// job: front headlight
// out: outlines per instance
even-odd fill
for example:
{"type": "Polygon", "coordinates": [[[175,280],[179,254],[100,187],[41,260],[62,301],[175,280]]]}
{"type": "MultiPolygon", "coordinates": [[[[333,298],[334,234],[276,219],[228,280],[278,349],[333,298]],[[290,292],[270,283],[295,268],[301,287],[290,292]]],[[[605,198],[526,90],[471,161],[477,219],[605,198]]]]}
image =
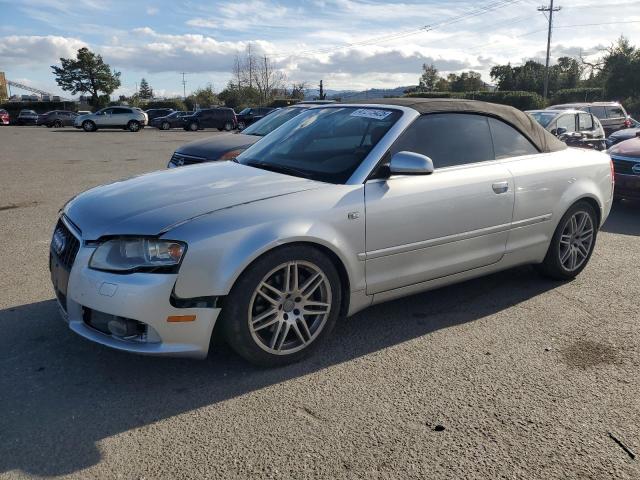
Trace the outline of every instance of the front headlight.
{"type": "Polygon", "coordinates": [[[89,262],[89,267],[94,269],[119,272],[141,271],[160,272],[164,273],[176,271],[186,250],[186,245],[182,242],[149,238],[119,238],[105,241],[96,248],[89,262]]]}

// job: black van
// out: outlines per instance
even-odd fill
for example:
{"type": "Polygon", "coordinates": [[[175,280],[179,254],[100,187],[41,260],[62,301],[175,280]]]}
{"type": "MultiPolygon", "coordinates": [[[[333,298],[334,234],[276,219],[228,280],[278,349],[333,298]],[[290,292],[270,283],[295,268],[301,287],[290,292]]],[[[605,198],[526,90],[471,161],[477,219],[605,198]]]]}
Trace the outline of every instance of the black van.
{"type": "Polygon", "coordinates": [[[182,117],[184,124],[184,129],[190,131],[195,131],[207,128],[216,128],[221,131],[223,130],[230,131],[237,128],[237,119],[234,109],[221,107],[219,108],[213,108],[198,110],[192,115],[182,117]]]}

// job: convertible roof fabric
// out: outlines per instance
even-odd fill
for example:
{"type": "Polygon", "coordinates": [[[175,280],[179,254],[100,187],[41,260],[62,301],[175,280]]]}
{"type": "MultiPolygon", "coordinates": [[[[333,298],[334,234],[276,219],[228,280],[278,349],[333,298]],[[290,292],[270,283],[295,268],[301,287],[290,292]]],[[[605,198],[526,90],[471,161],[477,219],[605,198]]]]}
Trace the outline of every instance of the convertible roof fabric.
{"type": "Polygon", "coordinates": [[[483,114],[495,117],[513,126],[529,139],[541,152],[550,152],[563,150],[568,147],[553,135],[540,126],[536,120],[529,115],[513,107],[499,104],[471,100],[457,99],[398,98],[384,98],[344,103],[365,104],[382,104],[400,106],[412,108],[422,114],[453,112],[483,114]]]}

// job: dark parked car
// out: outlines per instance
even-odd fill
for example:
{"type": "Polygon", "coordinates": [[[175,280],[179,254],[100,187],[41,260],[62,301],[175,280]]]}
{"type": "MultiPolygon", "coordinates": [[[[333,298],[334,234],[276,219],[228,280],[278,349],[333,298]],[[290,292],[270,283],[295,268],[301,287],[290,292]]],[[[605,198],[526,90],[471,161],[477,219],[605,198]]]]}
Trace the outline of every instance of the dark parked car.
{"type": "Polygon", "coordinates": [[[631,128],[622,129],[612,133],[606,140],[606,145],[608,149],[615,145],[623,141],[631,139],[636,137],[640,132],[640,127],[634,124],[635,125],[631,128]]]}
{"type": "Polygon", "coordinates": [[[237,116],[238,120],[238,128],[242,130],[252,124],[263,118],[274,110],[274,108],[266,107],[255,107],[251,108],[246,108],[241,111],[237,116]]]}
{"type": "Polygon", "coordinates": [[[163,117],[169,115],[175,111],[174,109],[170,108],[159,108],[155,109],[149,109],[144,112],[148,115],[149,122],[154,119],[159,117],[163,117]]]}
{"type": "Polygon", "coordinates": [[[10,117],[9,114],[6,110],[2,109],[0,109],[0,125],[9,125],[10,121],[10,117]]]}
{"type": "Polygon", "coordinates": [[[24,109],[20,111],[18,116],[16,120],[16,125],[36,125],[38,118],[38,114],[34,110],[24,109]]]}
{"type": "Polygon", "coordinates": [[[631,119],[622,105],[616,102],[595,102],[591,103],[572,103],[553,106],[546,108],[549,110],[565,110],[570,109],[586,111],[592,114],[599,119],[607,136],[614,132],[622,129],[631,127],[632,123],[631,119]]]}
{"type": "Polygon", "coordinates": [[[165,116],[157,117],[152,120],[150,120],[149,125],[157,128],[163,130],[167,130],[173,128],[182,128],[184,125],[183,117],[190,115],[193,115],[193,112],[175,111],[165,116]]]}
{"type": "Polygon", "coordinates": [[[297,105],[280,109],[252,125],[240,133],[225,135],[220,135],[191,142],[178,148],[172,156],[168,166],[170,168],[198,163],[222,160],[228,160],[234,158],[247,148],[263,137],[312,106],[312,104],[295,104],[297,105]]]}
{"type": "Polygon", "coordinates": [[[207,128],[216,128],[221,131],[223,130],[230,131],[237,128],[237,120],[236,115],[233,109],[221,107],[219,108],[213,108],[198,110],[194,114],[183,117],[183,126],[185,130],[195,131],[207,128]]]}
{"type": "Polygon", "coordinates": [[[525,112],[534,118],[541,126],[564,142],[571,146],[583,148],[602,150],[606,149],[605,142],[605,135],[604,130],[600,122],[594,115],[584,111],[578,110],[564,110],[560,109],[556,110],[547,109],[545,110],[533,110],[525,112]]]}
{"type": "Polygon", "coordinates": [[[77,113],[72,111],[59,110],[55,110],[39,115],[37,121],[37,125],[44,125],[49,128],[53,127],[58,128],[65,126],[73,126],[75,119],[78,115],[77,113]]]}
{"type": "Polygon", "coordinates": [[[623,198],[633,198],[640,199],[640,138],[636,137],[628,140],[623,141],[613,146],[609,151],[609,153],[612,159],[615,173],[615,178],[614,199],[619,200],[623,198]]]}

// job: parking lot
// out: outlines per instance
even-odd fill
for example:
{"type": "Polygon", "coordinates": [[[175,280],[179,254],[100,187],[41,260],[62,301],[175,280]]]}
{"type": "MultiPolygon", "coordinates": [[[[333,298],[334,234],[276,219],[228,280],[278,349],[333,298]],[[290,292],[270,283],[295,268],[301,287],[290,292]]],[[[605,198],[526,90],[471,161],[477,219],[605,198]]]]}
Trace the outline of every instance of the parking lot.
{"type": "Polygon", "coordinates": [[[609,434],[640,455],[640,301],[640,203],[617,204],[599,236],[594,256],[585,271],[572,283],[545,280],[528,266],[370,308],[339,323],[329,341],[309,360],[282,369],[262,370],[250,366],[221,344],[203,361],[140,357],[94,345],[69,331],[59,317],[47,269],[49,241],[58,210],[70,197],[93,186],[165,167],[174,149],[187,141],[221,133],[145,130],[138,133],[28,127],[0,127],[0,240],[3,245],[0,284],[0,478],[67,476],[77,478],[552,478],[640,478],[640,465],[609,434]]]}

